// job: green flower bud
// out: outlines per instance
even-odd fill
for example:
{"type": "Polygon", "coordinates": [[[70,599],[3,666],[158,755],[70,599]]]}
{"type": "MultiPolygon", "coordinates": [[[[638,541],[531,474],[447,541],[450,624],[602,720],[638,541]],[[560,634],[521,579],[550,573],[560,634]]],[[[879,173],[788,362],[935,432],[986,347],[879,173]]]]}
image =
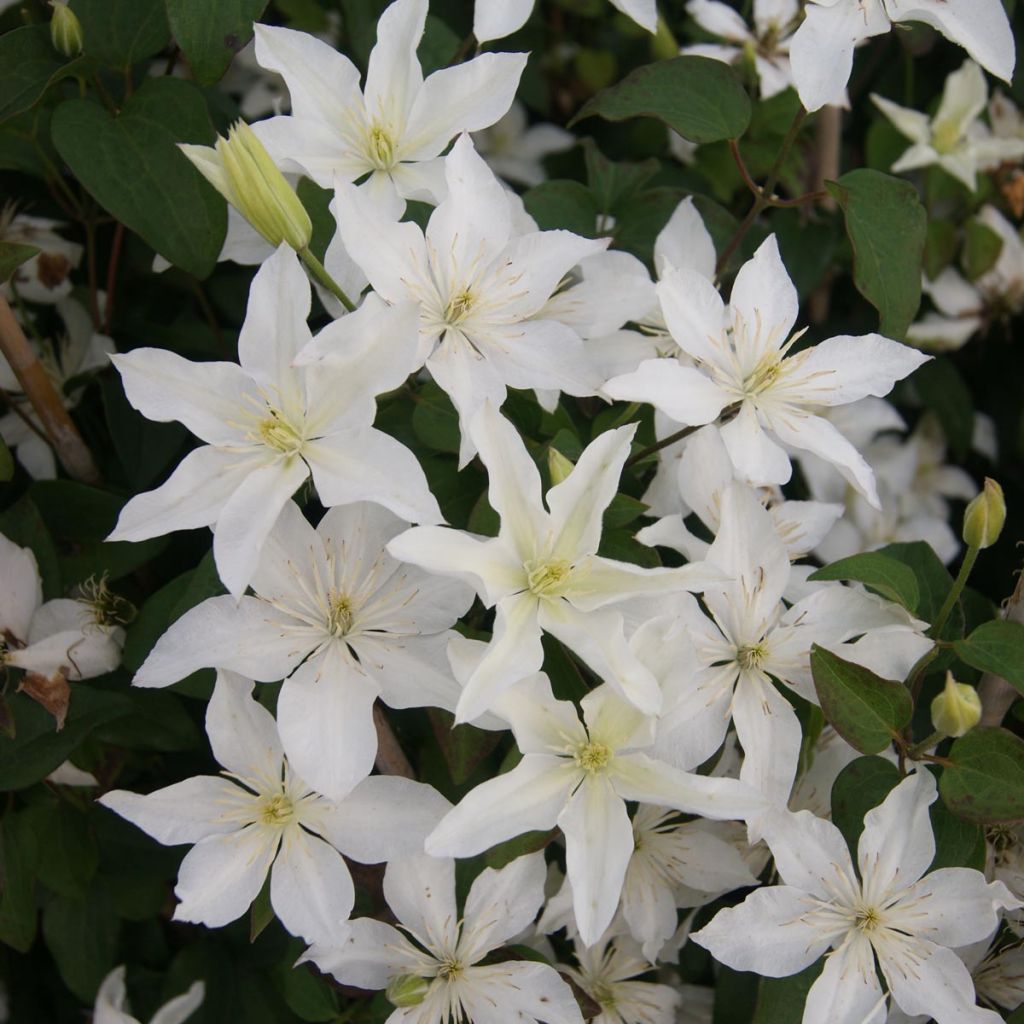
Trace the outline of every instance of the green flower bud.
{"type": "Polygon", "coordinates": [[[933,701],[931,707],[932,724],[936,732],[952,737],[961,737],[977,725],[981,717],[981,702],[977,692],[972,686],[956,682],[951,672],[947,672],[944,690],[933,701]]]}
{"type": "Polygon", "coordinates": [[[564,481],[574,468],[574,464],[553,446],[548,448],[548,467],[552,487],[564,481]]]}
{"type": "Polygon", "coordinates": [[[308,247],[312,234],[311,220],[301,201],[250,127],[240,119],[229,131],[228,138],[219,137],[214,148],[184,144],[179,147],[207,179],[271,245],[277,247],[283,242],[300,252],[308,247]]]}
{"type": "Polygon", "coordinates": [[[83,32],[81,24],[77,16],[68,6],[68,0],[50,0],[50,6],[54,9],[50,24],[52,45],[60,53],[69,58],[79,55],[83,49],[83,32]]]}
{"type": "Polygon", "coordinates": [[[998,482],[986,477],[983,489],[968,505],[964,515],[963,528],[963,539],[970,548],[983,549],[995,543],[1003,528],[1006,516],[1006,506],[1002,489],[998,482]]]}
{"type": "Polygon", "coordinates": [[[398,1008],[405,1008],[418,1005],[423,1002],[429,987],[429,979],[414,975],[402,975],[392,979],[386,987],[385,996],[392,1005],[398,1008]]]}

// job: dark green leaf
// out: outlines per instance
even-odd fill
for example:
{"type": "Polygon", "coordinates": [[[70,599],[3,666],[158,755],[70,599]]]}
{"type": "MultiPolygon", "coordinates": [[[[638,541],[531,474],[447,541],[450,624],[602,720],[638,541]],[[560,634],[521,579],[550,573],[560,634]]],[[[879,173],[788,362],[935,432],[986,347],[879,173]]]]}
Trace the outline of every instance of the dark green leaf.
{"type": "Polygon", "coordinates": [[[930,817],[937,850],[928,871],[949,867],[965,867],[983,871],[986,858],[986,843],[983,829],[980,825],[967,822],[955,816],[940,799],[930,806],[930,817]]]}
{"type": "Polygon", "coordinates": [[[832,820],[842,833],[853,855],[855,856],[866,813],[881,803],[893,787],[899,783],[900,775],[895,764],[881,757],[870,756],[856,759],[843,768],[833,783],[831,796],[832,820]]]}
{"type": "Polygon", "coordinates": [[[587,237],[594,237],[596,230],[596,223],[599,210],[598,203],[592,192],[579,181],[551,180],[534,187],[524,194],[523,199],[527,212],[535,219],[542,230],[548,230],[562,228],[587,237]]]}
{"type": "Polygon", "coordinates": [[[435,71],[448,66],[456,56],[460,43],[460,38],[441,18],[433,14],[428,14],[425,24],[424,33],[419,45],[417,52],[424,76],[428,76],[435,71]]]}
{"type": "Polygon", "coordinates": [[[962,259],[965,273],[969,280],[975,280],[992,268],[998,259],[1003,247],[1003,238],[990,227],[979,220],[973,219],[966,223],[962,259]]]}
{"type": "Polygon", "coordinates": [[[75,0],[73,8],[82,24],[85,54],[113,67],[123,68],[157,54],[168,43],[170,34],[163,0],[75,0]]]}
{"type": "Polygon", "coordinates": [[[956,229],[954,224],[945,220],[928,220],[923,269],[928,278],[933,281],[952,262],[956,248],[956,229]]]}
{"type": "Polygon", "coordinates": [[[432,450],[457,454],[459,452],[461,435],[459,427],[458,415],[447,394],[431,381],[424,384],[418,394],[412,415],[412,425],[416,435],[422,443],[432,450]]]}
{"type": "Polygon", "coordinates": [[[219,0],[214,5],[205,0],[166,0],[166,12],[171,32],[189,63],[194,77],[200,84],[207,85],[218,81],[227,69],[234,55],[250,41],[253,35],[253,23],[260,19],[268,0],[219,0]]]}
{"type": "Polygon", "coordinates": [[[619,204],[637,194],[659,169],[658,161],[652,158],[639,163],[611,161],[600,152],[593,140],[588,138],[583,140],[588,186],[596,201],[600,212],[612,213],[619,204]]]}
{"type": "MultiPolygon", "coordinates": [[[[953,584],[952,578],[939,558],[927,543],[920,541],[890,544],[880,549],[880,553],[893,558],[914,570],[919,590],[919,600],[916,612],[918,617],[928,622],[933,622],[953,584]]],[[[964,618],[962,610],[958,603],[942,631],[942,639],[953,639],[962,635],[964,618]]]]}
{"type": "Polygon", "coordinates": [[[200,745],[202,736],[199,729],[186,712],[179,696],[171,692],[133,688],[128,695],[133,705],[133,712],[100,726],[95,733],[97,739],[126,749],[173,752],[194,749],[200,745]]]}
{"type": "Polygon", "coordinates": [[[110,894],[105,886],[92,886],[84,898],[55,897],[43,910],[43,935],[64,982],[81,1001],[91,1005],[101,981],[116,964],[119,923],[110,894]]]}
{"type": "Polygon", "coordinates": [[[84,898],[98,866],[99,852],[86,815],[78,808],[53,799],[27,809],[38,842],[37,877],[48,888],[57,894],[75,899],[84,898]]]}
{"type": "Polygon", "coordinates": [[[153,647],[172,622],[172,613],[189,586],[194,573],[190,571],[176,578],[152,595],[142,606],[133,622],[129,626],[122,654],[122,667],[131,672],[137,672],[153,647]]]}
{"type": "Polygon", "coordinates": [[[0,122],[31,108],[42,96],[50,84],[62,75],[67,64],[52,46],[49,27],[46,23],[21,27],[0,36],[0,122]]]}
{"type": "Polygon", "coordinates": [[[453,783],[460,786],[467,781],[485,757],[493,751],[502,738],[502,734],[497,731],[481,729],[468,724],[455,725],[453,716],[448,712],[438,708],[429,708],[428,713],[433,731],[446,763],[453,783]]]}
{"type": "Polygon", "coordinates": [[[92,688],[87,684],[74,683],[67,718],[63,730],[55,731],[52,716],[33,700],[18,692],[9,699],[16,723],[15,739],[0,738],[0,790],[17,790],[36,783],[57,768],[96,727],[132,710],[132,702],[125,696],[92,688]]]}
{"type": "Polygon", "coordinates": [[[52,119],[53,140],[61,156],[96,200],[166,259],[197,277],[205,277],[214,267],[226,232],[226,204],[178,149],[178,143],[213,143],[214,134],[203,97],[195,85],[176,78],[147,79],[116,118],[92,100],[74,99],[59,105],[52,119]]]}
{"type": "Polygon", "coordinates": [[[249,920],[250,920],[249,937],[250,942],[254,942],[266,928],[274,918],[274,914],[270,896],[270,876],[268,875],[264,881],[260,891],[254,900],[250,909],[249,920]]]}
{"type": "Polygon", "coordinates": [[[886,749],[894,738],[909,722],[913,712],[913,704],[909,691],[900,683],[883,679],[864,667],[846,661],[825,649],[814,644],[811,655],[811,668],[821,708],[830,724],[857,750],[866,754],[876,754],[886,749]]]}
{"type": "Polygon", "coordinates": [[[960,461],[965,459],[972,443],[974,424],[974,410],[972,396],[963,378],[950,358],[945,356],[940,356],[918,367],[910,379],[924,404],[936,414],[952,451],[960,461]]]}
{"type": "Polygon", "coordinates": [[[737,74],[727,64],[704,57],[683,56],[646,65],[635,70],[615,85],[601,92],[584,106],[570,124],[595,115],[611,121],[647,116],[660,120],[685,138],[699,144],[740,137],[748,126],[751,114],[750,101],[737,74]]]}
{"type": "Polygon", "coordinates": [[[37,911],[35,895],[35,871],[37,860],[38,844],[32,824],[26,811],[9,813],[0,820],[0,921],[0,942],[22,953],[27,952],[34,941],[37,928],[37,911]]]}
{"type": "Polygon", "coordinates": [[[644,502],[623,493],[617,493],[604,512],[603,521],[603,529],[612,529],[624,527],[633,522],[647,511],[648,507],[644,502]]]}
{"type": "Polygon", "coordinates": [[[940,782],[940,792],[947,806],[958,816],[968,821],[983,824],[1024,820],[1024,741],[1006,730],[998,728],[976,728],[954,742],[948,756],[952,763],[944,769],[940,782]]]}
{"type": "Polygon", "coordinates": [[[554,837],[554,831],[530,831],[499,844],[489,849],[484,856],[486,866],[496,869],[500,869],[519,857],[531,853],[544,849],[554,837]]]}
{"type": "Polygon", "coordinates": [[[1024,625],[1011,621],[997,619],[982,624],[966,638],[956,642],[954,648],[958,657],[972,667],[1003,677],[1019,691],[1024,694],[1024,625]]]}
{"type": "Polygon", "coordinates": [[[800,1024],[802,1018],[807,995],[811,987],[823,970],[825,962],[823,958],[798,973],[784,978],[761,978],[757,1005],[752,1024],[800,1024]]]}
{"type": "Polygon", "coordinates": [[[314,1022],[330,1022],[337,1021],[339,1016],[339,1004],[338,997],[322,975],[314,974],[309,965],[301,964],[293,967],[291,963],[279,964],[274,973],[274,980],[290,1010],[303,1021],[314,1022]]]}
{"type": "Polygon", "coordinates": [[[39,253],[40,249],[34,246],[10,242],[0,241],[0,285],[6,284],[20,266],[39,253]]]}
{"type": "Polygon", "coordinates": [[[813,580],[852,580],[864,583],[872,590],[887,598],[900,604],[911,612],[916,611],[919,599],[919,591],[913,570],[896,560],[878,552],[867,552],[839,560],[815,571],[808,579],[813,580]]]}
{"type": "Polygon", "coordinates": [[[24,496],[0,514],[0,533],[20,546],[30,548],[35,556],[42,580],[44,598],[52,599],[62,595],[61,577],[58,553],[52,537],[38,509],[28,496],[24,496]]]}
{"type": "Polygon", "coordinates": [[[927,217],[914,186],[908,182],[880,172],[864,168],[848,172],[835,182],[827,182],[826,187],[842,209],[854,257],[854,282],[858,290],[879,312],[881,333],[891,338],[902,339],[920,304],[921,271],[927,226],[927,217]]]}

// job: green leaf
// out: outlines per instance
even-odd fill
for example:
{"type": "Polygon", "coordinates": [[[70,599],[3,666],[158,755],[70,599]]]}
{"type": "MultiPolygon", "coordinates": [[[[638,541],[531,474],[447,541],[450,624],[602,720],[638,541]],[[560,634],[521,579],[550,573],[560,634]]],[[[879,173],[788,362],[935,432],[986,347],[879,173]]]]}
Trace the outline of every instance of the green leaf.
{"type": "Polygon", "coordinates": [[[337,995],[322,976],[313,972],[308,965],[302,964],[294,967],[290,962],[278,965],[274,970],[274,981],[291,1011],[304,1022],[337,1022],[340,1008],[337,995]]]}
{"type": "Polygon", "coordinates": [[[864,826],[864,818],[868,811],[880,804],[900,779],[899,771],[894,763],[881,757],[870,756],[856,759],[844,767],[834,781],[831,794],[832,820],[843,835],[852,854],[855,858],[860,836],[864,826]]]}
{"type": "Polygon", "coordinates": [[[461,41],[458,35],[447,25],[443,19],[433,14],[428,14],[425,22],[424,33],[417,50],[417,55],[425,78],[437,70],[447,67],[456,56],[461,41]]]}
{"type": "Polygon", "coordinates": [[[876,754],[886,749],[894,738],[910,721],[913,711],[913,702],[909,692],[901,683],[883,679],[864,667],[848,662],[823,648],[813,644],[810,662],[815,686],[823,713],[839,734],[861,753],[876,754]]]}
{"type": "Polygon", "coordinates": [[[929,280],[933,281],[944,269],[950,265],[955,255],[957,234],[955,225],[947,220],[929,220],[927,228],[926,242],[923,261],[923,269],[929,280]]]}
{"type": "Polygon", "coordinates": [[[58,152],[84,186],[106,210],[138,234],[165,259],[198,277],[205,277],[215,266],[226,232],[226,204],[177,148],[183,142],[212,144],[215,137],[202,94],[194,85],[178,78],[147,79],[115,118],[91,99],[74,99],[59,105],[52,118],[53,139],[58,152]]]}
{"type": "Polygon", "coordinates": [[[6,443],[0,437],[0,482],[8,482],[13,478],[15,467],[14,460],[11,452],[6,443]]]}
{"type": "Polygon", "coordinates": [[[739,77],[729,65],[705,57],[682,56],[637,68],[618,83],[591,99],[570,122],[570,126],[587,117],[596,115],[613,122],[644,116],[657,118],[685,138],[698,144],[740,138],[750,122],[751,104],[739,77]]]}
{"type": "MultiPolygon", "coordinates": [[[[913,570],[918,584],[919,599],[915,614],[924,621],[933,622],[953,584],[953,579],[931,547],[922,540],[908,543],[893,543],[882,548],[879,553],[894,558],[913,570]]],[[[942,639],[954,639],[962,635],[964,619],[963,611],[958,602],[942,632],[942,639]]],[[[937,668],[939,661],[932,664],[937,668]]]]}
{"type": "Polygon", "coordinates": [[[528,213],[535,219],[542,230],[565,229],[586,237],[594,237],[596,230],[596,220],[600,211],[597,200],[591,191],[579,181],[555,180],[545,182],[528,190],[523,197],[524,204],[528,213]]]}
{"type": "Polygon", "coordinates": [[[979,220],[973,219],[966,223],[962,259],[964,270],[968,279],[973,281],[991,269],[999,258],[1004,243],[1002,237],[990,227],[979,220]]]}
{"type": "Polygon", "coordinates": [[[270,896],[270,877],[268,874],[259,892],[251,905],[249,917],[250,924],[249,933],[249,941],[253,944],[274,918],[274,913],[270,896]]]}
{"type": "Polygon", "coordinates": [[[824,968],[825,958],[820,959],[797,974],[781,978],[761,978],[757,1004],[752,1024],[800,1024],[803,1017],[804,1006],[810,989],[824,968]]]}
{"type": "Polygon", "coordinates": [[[253,23],[260,19],[268,0],[219,0],[214,5],[205,0],[166,0],[166,11],[170,29],[189,64],[195,79],[202,85],[211,85],[221,78],[236,53],[253,38],[253,23]]]}
{"type": "Polygon", "coordinates": [[[948,756],[951,764],[945,767],[940,782],[940,792],[948,808],[964,820],[981,824],[1024,820],[1024,741],[1002,728],[976,728],[954,742],[948,756]]]}
{"type": "Polygon", "coordinates": [[[98,727],[95,733],[97,740],[130,750],[174,752],[195,749],[201,744],[201,732],[183,707],[180,697],[172,692],[132,688],[127,695],[132,702],[133,709],[130,713],[98,727]]]}
{"type": "Polygon", "coordinates": [[[438,708],[429,708],[428,713],[433,733],[449,771],[450,779],[457,785],[462,785],[470,778],[483,759],[494,750],[502,738],[500,732],[481,729],[468,724],[455,725],[453,714],[438,708]]]}
{"type": "Polygon", "coordinates": [[[17,243],[0,241],[0,285],[7,283],[19,267],[41,251],[38,247],[17,243]]]}
{"type": "Polygon", "coordinates": [[[863,168],[849,172],[834,182],[826,182],[826,187],[842,210],[854,258],[854,282],[858,290],[879,312],[881,333],[891,338],[902,339],[920,304],[922,265],[927,226],[927,217],[914,186],[908,182],[880,172],[863,168]]]}
{"type": "Polygon", "coordinates": [[[930,818],[936,845],[936,853],[928,870],[932,871],[947,867],[965,867],[983,871],[986,858],[986,845],[984,831],[980,825],[967,822],[954,815],[942,800],[938,800],[930,806],[930,818]]]}
{"type": "Polygon", "coordinates": [[[132,710],[131,700],[126,696],[93,688],[86,684],[72,684],[72,692],[67,719],[62,730],[55,731],[52,716],[39,705],[24,694],[16,693],[8,699],[16,722],[16,736],[12,739],[0,736],[0,790],[18,790],[34,784],[56,769],[89,734],[100,725],[132,710]]]}
{"type": "Polygon", "coordinates": [[[74,0],[73,9],[82,24],[85,54],[113,67],[126,68],[134,63],[155,55],[167,45],[170,34],[163,0],[74,0]]]}
{"type": "Polygon", "coordinates": [[[416,435],[422,443],[432,450],[456,454],[460,451],[461,435],[459,427],[458,415],[447,394],[433,382],[429,381],[424,384],[420,390],[412,413],[412,425],[416,435]]]}
{"type": "Polygon", "coordinates": [[[26,811],[5,814],[0,823],[0,942],[25,954],[34,943],[37,927],[37,910],[35,892],[38,845],[32,823],[26,811]]]}
{"type": "Polygon", "coordinates": [[[909,379],[927,408],[931,409],[937,416],[947,441],[958,460],[963,461],[969,452],[973,438],[974,420],[974,410],[971,392],[957,368],[949,357],[940,356],[919,367],[909,379]]]}
{"type": "Polygon", "coordinates": [[[982,624],[966,638],[955,643],[954,648],[957,656],[967,664],[984,672],[990,672],[1004,678],[1020,692],[1024,694],[1024,625],[1016,622],[996,619],[982,624]]]}
{"type": "Polygon", "coordinates": [[[27,809],[38,844],[38,851],[36,867],[37,878],[53,892],[75,899],[84,898],[97,870],[99,854],[95,838],[90,830],[87,815],[78,808],[53,799],[27,809]]]}
{"type": "Polygon", "coordinates": [[[604,213],[612,213],[619,204],[636,195],[659,169],[659,162],[653,158],[638,163],[628,162],[613,162],[602,154],[591,138],[582,140],[587,173],[588,186],[596,201],[599,209],[604,213]]]}
{"type": "Polygon", "coordinates": [[[43,935],[61,976],[68,988],[83,1002],[91,1005],[102,980],[115,965],[119,931],[119,921],[109,892],[105,886],[93,886],[83,899],[57,897],[45,906],[43,913],[43,935]]]}
{"type": "Polygon", "coordinates": [[[58,553],[52,537],[37,507],[27,495],[23,495],[20,499],[0,514],[0,533],[19,546],[31,549],[36,559],[42,581],[44,598],[51,599],[62,596],[61,572],[58,553]]]}
{"type": "Polygon", "coordinates": [[[43,95],[51,83],[61,78],[69,65],[52,46],[48,24],[35,24],[21,27],[0,36],[0,122],[10,118],[32,107],[43,95]]]}
{"type": "Polygon", "coordinates": [[[899,561],[877,552],[868,552],[841,559],[815,571],[809,578],[813,581],[852,580],[864,583],[872,590],[887,598],[900,604],[911,612],[916,610],[919,599],[919,590],[914,572],[899,561]]]}

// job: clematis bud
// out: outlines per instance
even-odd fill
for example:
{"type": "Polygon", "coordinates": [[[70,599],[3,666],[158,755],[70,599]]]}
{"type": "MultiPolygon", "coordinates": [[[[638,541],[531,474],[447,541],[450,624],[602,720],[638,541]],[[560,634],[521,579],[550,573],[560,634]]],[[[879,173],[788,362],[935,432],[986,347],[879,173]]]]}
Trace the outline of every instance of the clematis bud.
{"type": "Polygon", "coordinates": [[[956,682],[951,672],[947,672],[944,690],[933,701],[931,707],[932,724],[936,732],[952,737],[961,737],[977,725],[981,716],[981,703],[977,692],[972,686],[956,682]]]}
{"type": "Polygon", "coordinates": [[[554,447],[549,447],[548,452],[548,467],[552,487],[564,481],[574,468],[573,463],[565,456],[554,447]]]}
{"type": "Polygon", "coordinates": [[[79,55],[83,49],[83,32],[81,24],[77,16],[68,6],[68,0],[50,0],[50,5],[53,9],[50,26],[52,46],[60,53],[69,58],[79,55]]]}
{"type": "Polygon", "coordinates": [[[219,137],[214,148],[185,144],[179,147],[203,175],[246,219],[273,247],[285,242],[299,253],[308,247],[312,233],[311,220],[301,201],[250,127],[240,119],[230,129],[227,138],[219,137]]]}
{"type": "Polygon", "coordinates": [[[969,548],[984,549],[995,543],[1003,528],[1006,516],[1006,507],[1002,489],[998,482],[986,477],[983,489],[969,504],[965,511],[963,525],[963,539],[969,548]]]}
{"type": "Polygon", "coordinates": [[[388,1001],[397,1008],[406,1008],[418,1005],[423,1002],[429,987],[428,979],[414,975],[402,975],[392,979],[386,988],[385,995],[388,1001]]]}

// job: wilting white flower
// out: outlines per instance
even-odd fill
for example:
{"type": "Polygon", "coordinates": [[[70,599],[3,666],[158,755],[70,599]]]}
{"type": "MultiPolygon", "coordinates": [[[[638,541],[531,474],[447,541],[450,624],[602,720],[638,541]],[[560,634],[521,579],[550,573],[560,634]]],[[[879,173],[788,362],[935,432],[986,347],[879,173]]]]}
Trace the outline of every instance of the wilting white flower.
{"type": "Polygon", "coordinates": [[[555,124],[544,123],[528,126],[526,108],[516,99],[505,114],[491,126],[473,134],[473,139],[477,150],[496,174],[507,181],[534,187],[548,177],[541,160],[548,155],[568,150],[576,144],[576,136],[555,124]]]}
{"type": "MultiPolygon", "coordinates": [[[[131,1015],[127,1000],[125,977],[126,967],[122,965],[113,969],[104,979],[97,993],[92,1020],[93,1024],[139,1024],[137,1018],[131,1015]]],[[[195,981],[184,994],[172,999],[158,1010],[150,1020],[150,1024],[183,1024],[202,1003],[205,995],[205,987],[203,981],[195,981]]]]}
{"type": "Polygon", "coordinates": [[[473,881],[461,916],[455,900],[455,861],[421,856],[390,862],[384,874],[383,893],[402,930],[368,917],[352,921],[343,943],[316,946],[305,955],[321,969],[334,975],[341,983],[365,989],[384,989],[395,1007],[386,1024],[447,1024],[464,1019],[485,1024],[505,1019],[550,1024],[583,1024],[579,1007],[567,983],[547,964],[526,961],[480,962],[531,924],[544,900],[545,867],[542,853],[515,859],[501,870],[486,869],[473,881]]]}
{"type": "Polygon", "coordinates": [[[899,783],[880,805],[866,814],[855,871],[844,837],[835,826],[805,811],[768,814],[761,824],[783,884],[756,890],[738,907],[720,911],[708,926],[690,936],[728,967],[780,978],[799,972],[832,950],[809,992],[803,1018],[805,1024],[857,1024],[884,1021],[886,997],[876,973],[876,958],[894,1003],[907,1013],[931,1015],[940,1024],[997,1024],[1000,1015],[975,1007],[975,990],[967,968],[952,949],[989,936],[998,923],[1000,909],[1021,906],[1001,882],[987,883],[981,872],[964,868],[944,868],[925,874],[936,852],[928,808],[937,796],[935,778],[923,768],[899,783]]]}
{"type": "Polygon", "coordinates": [[[354,901],[353,883],[342,854],[360,862],[377,862],[419,851],[424,837],[449,804],[431,787],[391,775],[367,778],[344,800],[332,803],[314,792],[288,765],[272,715],[252,697],[253,681],[222,671],[207,709],[206,728],[215,758],[224,770],[221,776],[196,776],[144,796],[117,789],[102,796],[100,802],[166,845],[195,844],[181,864],[175,892],[179,900],[173,918],[218,928],[240,917],[258,895],[270,871],[270,902],[285,928],[310,942],[340,942],[354,901]]]}
{"type": "Polygon", "coordinates": [[[974,61],[967,60],[960,68],[947,77],[940,104],[934,116],[901,106],[877,94],[872,94],[873,102],[903,135],[913,143],[890,168],[895,174],[936,164],[971,190],[975,191],[977,171],[993,170],[1003,162],[1024,156],[1024,139],[1006,138],[994,135],[979,119],[988,101],[988,89],[982,70],[974,61]]]}
{"type": "Polygon", "coordinates": [[[971,57],[994,75],[1007,82],[1011,80],[1015,62],[1014,38],[1002,0],[807,0],[804,19],[794,35],[790,47],[791,64],[798,93],[805,108],[812,112],[827,104],[841,103],[852,68],[854,48],[864,40],[890,31],[896,23],[912,21],[926,23],[966,50],[971,57]]]}
{"type": "Polygon", "coordinates": [[[193,363],[165,349],[140,349],[114,358],[129,401],[148,418],[159,421],[178,420],[207,443],[187,455],[164,485],[129,500],[110,539],[137,541],[180,529],[212,526],[217,570],[231,593],[240,597],[254,572],[262,546],[286,502],[310,475],[325,506],[372,499],[411,521],[438,522],[442,517],[417,460],[405,446],[373,427],[376,395],[401,385],[412,359],[416,310],[411,305],[389,306],[378,300],[367,300],[359,310],[326,326],[318,336],[340,352],[330,369],[293,366],[297,354],[313,340],[306,322],[310,307],[310,286],[294,252],[284,244],[254,277],[239,341],[239,365],[225,362],[193,363]]]}
{"type": "Polygon", "coordinates": [[[424,79],[416,51],[424,32],[428,0],[395,0],[381,16],[377,26],[377,42],[370,55],[363,90],[359,88],[359,71],[348,58],[306,32],[264,25],[256,25],[256,54],[261,66],[282,74],[289,88],[293,113],[264,121],[253,127],[280,167],[305,173],[324,188],[334,188],[336,180],[351,182],[369,174],[365,189],[383,209],[399,216],[407,198],[438,203],[445,191],[440,155],[458,133],[483,129],[495,123],[509,109],[528,55],[490,52],[461,64],[439,70],[424,79]]]}
{"type": "Polygon", "coordinates": [[[612,398],[648,402],[682,424],[698,425],[715,421],[728,407],[737,406],[736,416],[720,430],[738,475],[755,485],[785,483],[791,476],[790,457],[781,445],[811,451],[833,464],[871,503],[878,504],[871,470],[854,446],[817,412],[821,407],[848,404],[869,395],[882,396],[927,359],[921,353],[876,334],[834,337],[789,356],[789,351],[804,332],[790,336],[799,308],[797,293],[783,265],[774,234],[768,238],[736,276],[729,306],[725,305],[711,281],[686,268],[666,272],[657,289],[672,337],[695,365],[684,365],[677,359],[656,359],[643,362],[635,372],[609,381],[603,388],[612,398]]]}
{"type": "Polygon", "coordinates": [[[745,60],[752,61],[758,79],[762,98],[766,99],[778,94],[794,84],[788,54],[792,32],[800,13],[798,0],[754,0],[752,30],[737,11],[720,0],[689,0],[685,10],[703,30],[722,39],[724,43],[698,44],[684,47],[681,53],[708,57],[732,64],[745,60]]]}
{"type": "Polygon", "coordinates": [[[557,824],[565,835],[567,877],[572,888],[575,922],[583,941],[590,945],[598,939],[614,916],[634,846],[634,835],[624,801],[634,800],[718,819],[741,819],[760,811],[765,803],[753,790],[739,782],[691,774],[655,760],[645,752],[654,742],[654,721],[626,702],[606,683],[582,698],[583,722],[571,702],[555,700],[545,676],[522,681],[501,697],[495,710],[510,723],[523,759],[509,772],[475,787],[440,823],[426,841],[426,851],[434,856],[473,856],[505,840],[532,830],[549,830],[557,824]]]}
{"type": "MultiPolygon", "coordinates": [[[[525,24],[534,8],[535,0],[475,0],[473,34],[480,43],[502,38],[512,34],[525,24]]],[[[657,13],[656,0],[611,0],[613,6],[650,32],[655,32],[657,24],[657,13]]]]}
{"type": "Polygon", "coordinates": [[[53,303],[69,295],[72,288],[70,274],[80,263],[83,251],[82,246],[63,238],[57,231],[66,226],[58,221],[17,213],[14,205],[9,203],[0,210],[0,242],[33,246],[41,250],[14,270],[10,280],[0,283],[0,296],[11,299],[14,289],[23,301],[38,303],[53,303]]]}
{"type": "MultiPolygon", "coordinates": [[[[557,389],[573,395],[594,395],[601,384],[597,370],[589,364],[581,338],[573,328],[541,311],[568,272],[585,257],[605,250],[608,241],[587,239],[566,231],[516,232],[516,201],[477,154],[469,137],[462,135],[444,162],[449,194],[431,216],[425,232],[413,223],[396,221],[355,188],[339,182],[336,210],[340,237],[354,260],[362,267],[377,293],[389,303],[416,304],[420,319],[410,332],[416,353],[406,366],[409,373],[424,364],[459,412],[462,437],[460,461],[463,465],[474,455],[467,427],[475,412],[488,400],[500,407],[509,387],[557,389]]],[[[303,361],[334,360],[335,345],[317,342],[303,356],[303,361]]]]}
{"type": "Polygon", "coordinates": [[[378,748],[371,709],[377,696],[392,707],[441,706],[452,710],[460,691],[449,670],[445,650],[454,623],[471,605],[474,592],[465,584],[426,573],[391,557],[383,546],[408,525],[378,505],[359,503],[331,509],[314,531],[293,501],[288,502],[264,545],[252,581],[253,596],[210,598],[184,614],[164,633],[134,678],[136,686],[165,686],[202,667],[226,668],[265,682],[285,678],[277,704],[278,727],[289,763],[305,780],[329,798],[338,799],[369,774],[378,748]]]}
{"type": "Polygon", "coordinates": [[[542,504],[540,474],[515,429],[488,402],[475,417],[469,430],[489,474],[488,502],[502,519],[498,537],[487,539],[451,529],[417,527],[392,540],[387,548],[395,556],[431,571],[470,582],[487,607],[497,607],[493,636],[487,652],[467,681],[456,711],[458,720],[470,721],[492,706],[497,694],[540,669],[543,659],[541,631],[552,633],[638,706],[654,713],[660,706],[661,694],[654,676],[637,661],[626,644],[622,615],[608,606],[634,597],[697,588],[716,576],[697,564],[677,569],[648,569],[598,556],[603,512],[614,496],[635,426],[623,427],[600,435],[585,449],[567,479],[547,491],[547,508],[542,504]]]}

